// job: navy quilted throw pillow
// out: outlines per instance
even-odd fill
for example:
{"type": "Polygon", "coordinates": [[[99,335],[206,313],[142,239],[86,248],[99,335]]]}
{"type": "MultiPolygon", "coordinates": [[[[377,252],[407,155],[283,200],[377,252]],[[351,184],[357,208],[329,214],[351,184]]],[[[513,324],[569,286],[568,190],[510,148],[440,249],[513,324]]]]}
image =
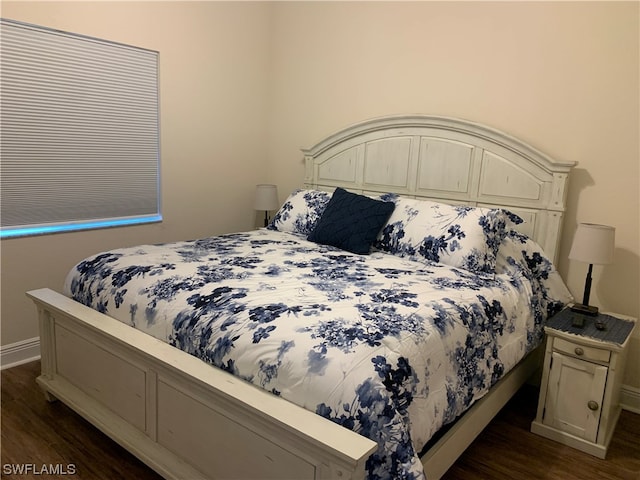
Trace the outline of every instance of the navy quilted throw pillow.
{"type": "Polygon", "coordinates": [[[316,243],[334,246],[358,254],[368,254],[372,245],[381,229],[389,218],[395,207],[394,202],[385,202],[349,192],[341,188],[337,188],[313,231],[308,235],[308,240],[316,243]]]}

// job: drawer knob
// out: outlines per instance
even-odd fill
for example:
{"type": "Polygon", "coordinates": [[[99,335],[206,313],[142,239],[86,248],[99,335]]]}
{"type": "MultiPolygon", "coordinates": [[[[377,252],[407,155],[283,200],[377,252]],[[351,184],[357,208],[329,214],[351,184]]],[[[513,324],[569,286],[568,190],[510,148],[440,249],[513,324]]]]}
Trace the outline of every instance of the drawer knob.
{"type": "Polygon", "coordinates": [[[580,347],[576,347],[574,351],[576,355],[580,356],[584,355],[584,350],[580,347]]]}
{"type": "Polygon", "coordinates": [[[598,410],[599,406],[598,402],[592,400],[588,402],[588,408],[593,411],[594,411],[598,410]]]}

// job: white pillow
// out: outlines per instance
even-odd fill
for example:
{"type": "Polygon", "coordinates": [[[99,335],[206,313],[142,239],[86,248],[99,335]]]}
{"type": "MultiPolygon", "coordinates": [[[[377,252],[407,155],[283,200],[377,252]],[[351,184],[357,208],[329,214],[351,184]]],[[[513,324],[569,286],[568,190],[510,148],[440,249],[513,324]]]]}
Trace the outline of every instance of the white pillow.
{"type": "Polygon", "coordinates": [[[498,249],[507,232],[507,228],[522,221],[519,217],[504,210],[465,206],[456,206],[425,200],[410,199],[391,195],[381,196],[386,200],[393,200],[396,204],[394,211],[378,237],[375,247],[398,256],[406,256],[416,260],[426,260],[445,264],[482,274],[494,274],[498,249]]]}
{"type": "Polygon", "coordinates": [[[319,219],[322,215],[333,193],[317,190],[309,190],[299,189],[291,193],[291,194],[275,215],[267,227],[268,229],[299,234],[307,236],[314,230],[319,219]]]}
{"type": "Polygon", "coordinates": [[[541,293],[540,298],[547,301],[543,310],[548,315],[554,314],[565,305],[573,301],[572,296],[552,262],[546,255],[540,245],[526,235],[509,229],[497,253],[496,274],[506,273],[517,279],[521,276],[532,282],[533,286],[538,285],[541,293]]]}

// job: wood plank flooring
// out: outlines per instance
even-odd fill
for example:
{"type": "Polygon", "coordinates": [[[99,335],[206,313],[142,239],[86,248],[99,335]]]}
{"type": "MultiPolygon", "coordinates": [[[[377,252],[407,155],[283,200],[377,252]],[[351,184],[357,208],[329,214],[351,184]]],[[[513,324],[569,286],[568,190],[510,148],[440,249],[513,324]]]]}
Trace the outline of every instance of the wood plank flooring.
{"type": "MultiPolygon", "coordinates": [[[[162,480],[158,475],[60,402],[47,403],[35,381],[40,369],[39,361],[2,371],[1,420],[1,451],[2,465],[1,478],[16,479],[36,478],[44,480],[58,478],[72,478],[78,480],[113,480],[117,479],[162,480]],[[8,469],[28,463],[41,472],[43,464],[74,475],[22,474],[9,473],[8,469]]],[[[527,385],[507,405],[446,474],[443,480],[574,480],[640,480],[640,416],[623,410],[606,460],[602,460],[530,433],[530,423],[535,415],[537,391],[527,385]]]]}

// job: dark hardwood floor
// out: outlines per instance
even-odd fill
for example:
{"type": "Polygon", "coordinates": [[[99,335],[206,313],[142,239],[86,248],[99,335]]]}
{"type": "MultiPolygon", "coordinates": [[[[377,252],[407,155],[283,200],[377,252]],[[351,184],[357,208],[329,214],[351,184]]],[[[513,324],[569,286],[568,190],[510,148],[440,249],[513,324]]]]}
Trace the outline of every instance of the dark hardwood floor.
{"type": "MultiPolygon", "coordinates": [[[[34,381],[40,369],[39,361],[2,371],[1,422],[1,449],[2,465],[1,478],[12,479],[35,478],[39,479],[72,478],[79,480],[114,480],[118,479],[161,480],[159,476],[60,402],[48,403],[34,381]],[[40,474],[14,474],[9,469],[28,464],[40,474]],[[51,466],[68,475],[48,475],[42,471],[44,465],[51,466]]],[[[640,416],[623,410],[606,460],[601,460],[530,433],[530,422],[535,417],[537,390],[527,386],[516,395],[445,475],[444,480],[524,480],[528,479],[565,480],[640,480],[640,416]]]]}

